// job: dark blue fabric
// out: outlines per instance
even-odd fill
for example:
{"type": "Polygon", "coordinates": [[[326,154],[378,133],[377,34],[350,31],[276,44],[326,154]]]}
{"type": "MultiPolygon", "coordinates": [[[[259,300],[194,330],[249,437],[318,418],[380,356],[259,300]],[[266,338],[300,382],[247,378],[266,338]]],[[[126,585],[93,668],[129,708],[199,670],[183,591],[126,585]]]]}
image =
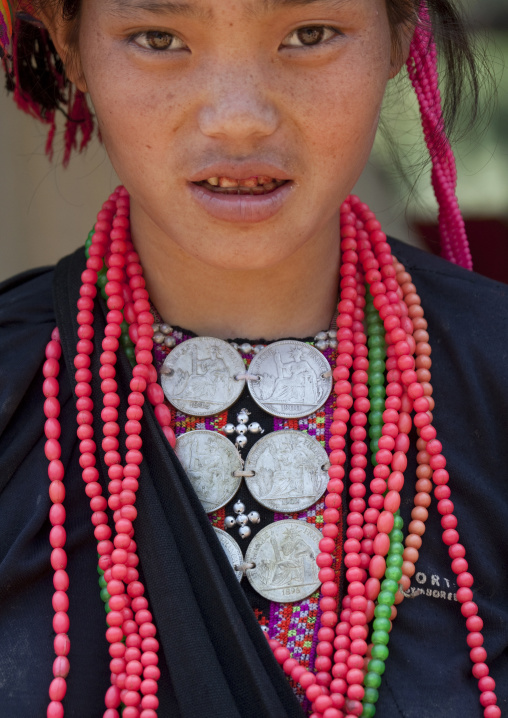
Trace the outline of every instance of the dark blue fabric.
{"type": "MultiPolygon", "coordinates": [[[[75,304],[83,262],[82,251],[61,262],[56,272],[50,269],[31,272],[0,285],[0,716],[7,718],[44,717],[52,662],[52,571],[49,563],[48,478],[44,449],[41,369],[46,343],[57,319],[61,333],[65,360],[60,379],[66,495],[70,591],[71,671],[65,703],[67,717],[89,718],[101,715],[109,675],[107,646],[104,639],[105,616],[96,581],[96,555],[89,508],[80,477],[72,390],[75,304]]],[[[138,503],[139,516],[136,538],[161,644],[161,717],[297,718],[303,715],[285,679],[275,663],[243,593],[178,462],[172,459],[152,413],[148,411],[143,426],[145,459],[138,503]]],[[[412,274],[425,308],[433,350],[432,381],[436,395],[435,424],[447,458],[460,533],[475,580],[475,596],[485,623],[485,642],[502,709],[508,708],[508,376],[508,288],[393,241],[394,252],[412,274]]],[[[433,499],[414,585],[418,595],[403,602],[391,635],[390,651],[376,715],[382,718],[481,717],[476,681],[471,678],[465,624],[454,596],[456,588],[433,499]]],[[[415,457],[410,457],[402,510],[407,519],[413,492],[415,457]]],[[[128,364],[119,360],[120,386],[127,387],[128,364]]],[[[100,337],[105,317],[97,311],[96,328],[100,337]]]]}

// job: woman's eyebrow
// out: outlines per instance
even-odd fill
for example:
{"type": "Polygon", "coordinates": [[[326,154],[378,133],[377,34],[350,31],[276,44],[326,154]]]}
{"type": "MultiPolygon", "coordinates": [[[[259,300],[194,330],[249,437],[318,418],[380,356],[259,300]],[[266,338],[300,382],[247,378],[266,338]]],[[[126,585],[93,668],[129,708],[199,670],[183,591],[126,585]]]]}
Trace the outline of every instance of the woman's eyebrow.
{"type": "Polygon", "coordinates": [[[207,9],[195,3],[190,3],[179,0],[104,0],[104,7],[105,11],[116,16],[127,17],[140,10],[157,15],[179,15],[183,16],[209,20],[213,14],[212,10],[207,9]]]}
{"type": "MultiPolygon", "coordinates": [[[[128,16],[140,10],[159,15],[178,15],[208,20],[213,18],[213,9],[203,7],[200,3],[192,2],[185,2],[185,0],[104,0],[104,9],[111,14],[122,16],[128,16]]],[[[258,16],[271,13],[283,7],[293,7],[310,5],[314,4],[335,7],[345,4],[352,0],[251,0],[245,4],[247,13],[252,16],[258,16]]]]}

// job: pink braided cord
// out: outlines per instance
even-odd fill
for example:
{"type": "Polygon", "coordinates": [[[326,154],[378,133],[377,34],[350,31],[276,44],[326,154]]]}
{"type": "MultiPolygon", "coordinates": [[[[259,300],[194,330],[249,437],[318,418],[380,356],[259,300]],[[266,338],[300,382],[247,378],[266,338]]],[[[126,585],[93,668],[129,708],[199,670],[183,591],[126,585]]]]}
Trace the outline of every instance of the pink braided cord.
{"type": "Polygon", "coordinates": [[[442,244],[442,255],[450,261],[470,270],[472,269],[472,260],[463,220],[455,193],[457,180],[455,159],[444,126],[440,93],[438,85],[437,52],[431,28],[431,23],[426,2],[421,3],[419,15],[419,21],[412,40],[407,66],[409,76],[418,99],[424,136],[432,163],[431,181],[439,208],[439,227],[442,244]]]}

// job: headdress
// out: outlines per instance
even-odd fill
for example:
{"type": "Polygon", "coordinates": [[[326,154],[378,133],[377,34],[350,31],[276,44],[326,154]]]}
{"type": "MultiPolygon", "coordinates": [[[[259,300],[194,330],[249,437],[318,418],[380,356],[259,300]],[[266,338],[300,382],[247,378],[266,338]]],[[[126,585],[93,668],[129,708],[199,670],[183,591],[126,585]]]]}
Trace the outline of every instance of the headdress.
{"type": "MultiPolygon", "coordinates": [[[[7,87],[13,92],[15,101],[21,109],[49,125],[46,153],[51,157],[58,109],[65,115],[64,149],[63,164],[67,165],[73,148],[81,151],[87,146],[94,129],[93,117],[84,94],[67,80],[63,65],[46,30],[33,16],[29,0],[21,0],[15,14],[9,0],[0,0],[0,49],[7,74],[7,87]],[[42,74],[53,78],[53,82],[40,82],[42,74]]],[[[447,259],[468,269],[473,267],[463,220],[455,193],[457,180],[455,160],[444,126],[441,99],[438,84],[437,53],[426,1],[421,1],[417,25],[412,41],[407,65],[409,76],[418,98],[424,135],[432,163],[432,183],[439,207],[439,226],[442,243],[442,255],[447,259]]]]}

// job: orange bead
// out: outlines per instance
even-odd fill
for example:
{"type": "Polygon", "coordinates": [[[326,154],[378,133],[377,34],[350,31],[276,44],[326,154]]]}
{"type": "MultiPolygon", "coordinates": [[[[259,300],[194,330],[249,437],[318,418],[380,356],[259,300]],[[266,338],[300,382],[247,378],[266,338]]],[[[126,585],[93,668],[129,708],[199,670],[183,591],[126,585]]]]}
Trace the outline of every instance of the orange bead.
{"type": "Polygon", "coordinates": [[[418,519],[414,519],[414,520],[410,522],[408,526],[408,530],[411,534],[415,534],[421,537],[425,532],[426,528],[424,522],[418,519]]]}
{"type": "Polygon", "coordinates": [[[405,542],[405,546],[407,547],[411,547],[417,549],[417,550],[421,548],[422,543],[422,539],[419,535],[415,534],[410,534],[406,537],[405,542]]]}
{"type": "Polygon", "coordinates": [[[410,562],[414,564],[418,561],[419,555],[418,549],[410,547],[406,547],[403,553],[403,557],[404,561],[410,562]]]}
{"type": "Polygon", "coordinates": [[[424,491],[420,491],[420,492],[416,494],[414,498],[414,502],[415,506],[422,506],[426,508],[430,505],[431,501],[431,497],[428,492],[424,491]]]}
{"type": "Polygon", "coordinates": [[[412,519],[424,522],[428,519],[428,512],[426,508],[422,506],[415,506],[412,511],[411,514],[412,519]]]}
{"type": "Polygon", "coordinates": [[[410,577],[413,576],[416,570],[414,563],[408,561],[404,561],[402,565],[402,570],[403,574],[410,577]]]}

